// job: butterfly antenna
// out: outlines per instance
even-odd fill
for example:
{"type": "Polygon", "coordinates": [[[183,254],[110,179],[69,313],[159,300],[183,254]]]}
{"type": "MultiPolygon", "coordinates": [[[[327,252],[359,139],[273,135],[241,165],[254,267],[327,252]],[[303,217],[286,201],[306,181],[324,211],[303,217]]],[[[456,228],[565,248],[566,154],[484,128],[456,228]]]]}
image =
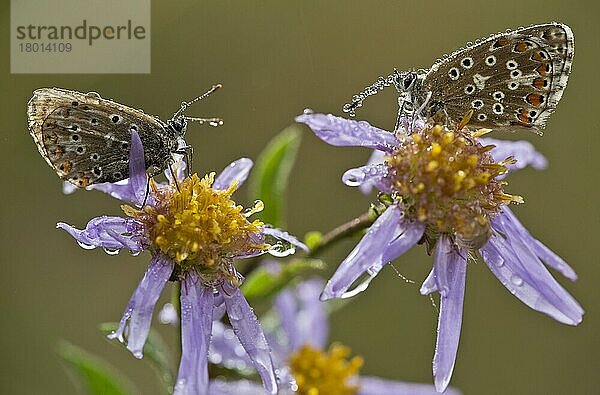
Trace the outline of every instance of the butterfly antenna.
{"type": "Polygon", "coordinates": [[[342,109],[346,113],[350,113],[348,114],[352,117],[356,116],[355,111],[358,107],[362,107],[362,103],[367,97],[372,96],[376,94],[385,88],[393,85],[399,74],[397,70],[394,70],[394,73],[389,75],[386,77],[381,76],[372,84],[363,89],[360,93],[354,95],[350,103],[345,104],[342,109]]]}
{"type": "MultiPolygon", "coordinates": [[[[213,87],[206,92],[190,101],[183,101],[179,110],[173,115],[173,119],[183,115],[187,108],[196,102],[201,100],[207,97],[222,87],[221,83],[211,86],[213,87]]],[[[183,116],[186,121],[190,121],[202,123],[208,123],[212,126],[219,126],[223,124],[223,120],[217,117],[205,118],[191,117],[183,116]]]]}

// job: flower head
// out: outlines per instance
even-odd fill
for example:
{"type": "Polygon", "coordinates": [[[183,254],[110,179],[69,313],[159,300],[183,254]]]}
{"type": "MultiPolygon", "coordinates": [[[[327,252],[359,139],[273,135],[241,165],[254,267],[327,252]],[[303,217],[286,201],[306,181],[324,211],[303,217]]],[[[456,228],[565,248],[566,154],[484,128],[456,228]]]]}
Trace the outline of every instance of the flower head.
{"type": "MultiPolygon", "coordinates": [[[[504,183],[495,177],[507,172],[507,164],[514,160],[509,159],[496,163],[489,152],[494,146],[484,146],[469,133],[462,130],[447,130],[439,125],[429,128],[424,128],[402,140],[385,159],[389,169],[388,178],[392,189],[402,200],[406,215],[426,224],[426,232],[433,235],[444,234],[453,234],[460,244],[477,248],[486,242],[491,233],[489,219],[500,211],[500,206],[509,202],[522,202],[521,198],[506,194],[503,190],[504,183]]],[[[435,240],[431,236],[428,241],[435,240]]]]}
{"type": "Polygon", "coordinates": [[[577,279],[573,269],[543,244],[531,236],[507,207],[508,203],[522,203],[522,198],[504,192],[505,183],[503,179],[509,171],[530,165],[540,168],[545,166],[545,160],[530,144],[522,142],[506,142],[480,138],[487,130],[472,131],[460,126],[453,130],[417,119],[413,122],[404,119],[398,132],[392,133],[374,127],[365,122],[359,122],[322,114],[303,114],[296,120],[305,123],[323,140],[333,145],[351,145],[368,147],[380,151],[366,166],[347,171],[342,178],[347,185],[359,186],[366,192],[373,186],[389,197],[387,206],[355,248],[341,264],[324,289],[321,298],[326,299],[352,295],[365,288],[368,283],[384,266],[417,244],[425,244],[429,252],[435,252],[433,269],[421,287],[421,294],[437,292],[441,295],[436,348],[433,364],[435,386],[442,392],[450,381],[458,348],[462,317],[467,257],[479,254],[493,273],[509,291],[530,307],[566,324],[577,325],[582,321],[583,309],[553,277],[543,264],[554,268],[571,280],[577,279]],[[365,273],[369,276],[363,286],[349,292],[350,287],[365,273]]]}
{"type": "MultiPolygon", "coordinates": [[[[350,348],[339,343],[332,343],[327,348],[328,320],[324,305],[319,300],[319,294],[323,286],[321,280],[311,279],[300,283],[281,292],[275,302],[274,324],[269,327],[266,334],[273,351],[274,362],[277,367],[282,395],[293,394],[306,395],[321,394],[358,395],[430,395],[435,393],[435,389],[430,385],[400,382],[374,377],[359,376],[359,371],[364,362],[361,356],[351,356],[350,348]]],[[[236,352],[236,344],[223,340],[231,336],[230,329],[223,325],[214,325],[213,332],[214,341],[211,345],[210,358],[230,366],[248,366],[248,359],[236,352]]],[[[235,394],[241,388],[243,393],[263,394],[262,390],[254,386],[254,392],[249,390],[250,383],[245,381],[226,384],[214,380],[211,384],[211,393],[216,395],[235,394]]],[[[458,391],[449,388],[447,395],[459,395],[458,391]]]]}
{"type": "Polygon", "coordinates": [[[103,247],[110,250],[126,249],[137,252],[149,250],[152,256],[150,264],[127,306],[117,330],[108,336],[124,342],[135,357],[142,358],[144,345],[149,333],[154,307],[168,279],[181,282],[181,312],[182,354],[175,394],[207,394],[208,385],[207,354],[213,322],[213,313],[216,307],[224,307],[240,343],[260,375],[267,393],[276,393],[277,387],[268,344],[256,317],[238,287],[242,279],[233,265],[234,260],[269,252],[273,247],[279,255],[284,244],[290,253],[296,247],[307,249],[304,245],[288,233],[266,226],[258,220],[249,221],[248,217],[261,209],[261,203],[246,211],[232,200],[232,194],[245,180],[252,165],[250,159],[241,159],[231,164],[216,178],[214,172],[202,178],[195,174],[184,178],[184,165],[180,161],[175,179],[167,173],[170,182],[166,184],[148,183],[145,172],[143,147],[138,134],[132,131],[129,179],[115,184],[106,184],[95,187],[138,207],[123,205],[126,218],[105,216],[92,219],[83,231],[61,222],[57,225],[73,236],[83,247],[103,247]]]}

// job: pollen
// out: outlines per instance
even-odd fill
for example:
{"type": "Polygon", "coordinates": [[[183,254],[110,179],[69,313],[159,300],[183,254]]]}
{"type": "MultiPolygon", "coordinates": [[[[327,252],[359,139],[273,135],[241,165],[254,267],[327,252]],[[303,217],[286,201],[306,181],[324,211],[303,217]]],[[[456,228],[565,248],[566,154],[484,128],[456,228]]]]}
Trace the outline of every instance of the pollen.
{"type": "Polygon", "coordinates": [[[290,357],[290,366],[298,387],[297,393],[301,395],[326,395],[330,394],[343,395],[351,395],[356,394],[359,388],[355,380],[364,360],[358,356],[349,358],[351,350],[347,347],[338,343],[333,343],[326,352],[319,350],[309,345],[304,345],[290,357]]]}
{"type": "Polygon", "coordinates": [[[507,166],[514,163],[514,159],[510,157],[500,162],[495,162],[489,152],[495,146],[483,146],[476,138],[490,131],[487,129],[471,132],[466,128],[453,130],[437,125],[412,134],[410,138],[404,140],[385,161],[390,168],[389,177],[395,191],[404,205],[406,216],[426,224],[426,232],[430,235],[445,233],[453,236],[460,245],[469,248],[480,248],[491,236],[490,219],[498,213],[501,205],[513,203],[522,203],[523,198],[505,193],[503,189],[506,183],[496,178],[508,171],[507,166]]]}
{"type": "Polygon", "coordinates": [[[215,274],[223,274],[235,281],[231,264],[231,257],[252,251],[268,249],[268,245],[256,243],[256,235],[263,224],[260,220],[249,221],[247,217],[260,209],[262,202],[257,202],[254,208],[245,211],[242,205],[238,205],[230,198],[237,188],[236,182],[225,190],[212,189],[215,173],[211,173],[202,178],[195,174],[179,183],[159,188],[152,181],[151,185],[156,197],[157,204],[153,206],[144,206],[142,210],[123,205],[126,214],[137,219],[144,224],[145,234],[150,249],[162,252],[175,261],[177,272],[181,274],[193,269],[209,280],[214,279],[215,274]]]}

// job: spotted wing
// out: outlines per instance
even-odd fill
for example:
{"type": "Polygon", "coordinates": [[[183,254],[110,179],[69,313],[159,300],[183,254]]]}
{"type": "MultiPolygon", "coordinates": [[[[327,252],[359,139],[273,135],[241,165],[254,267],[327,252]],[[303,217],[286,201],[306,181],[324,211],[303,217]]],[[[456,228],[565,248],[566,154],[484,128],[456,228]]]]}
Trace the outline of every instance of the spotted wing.
{"type": "Polygon", "coordinates": [[[574,50],[574,41],[572,31],[568,26],[558,23],[549,23],[497,34],[468,46],[435,63],[426,75],[423,84],[424,88],[432,92],[431,103],[438,108],[443,108],[453,122],[459,120],[471,109],[475,110],[470,126],[510,130],[524,128],[538,130],[543,129],[548,116],[554,111],[565,89],[571,68],[574,50]]]}
{"type": "Polygon", "coordinates": [[[28,104],[28,113],[29,129],[41,155],[63,180],[66,180],[79,187],[105,182],[115,182],[128,177],[129,149],[132,129],[138,131],[145,147],[145,159],[146,167],[155,166],[163,169],[172,149],[170,140],[166,135],[166,129],[163,122],[142,112],[99,97],[96,93],[82,93],[54,88],[37,89],[28,104]]]}

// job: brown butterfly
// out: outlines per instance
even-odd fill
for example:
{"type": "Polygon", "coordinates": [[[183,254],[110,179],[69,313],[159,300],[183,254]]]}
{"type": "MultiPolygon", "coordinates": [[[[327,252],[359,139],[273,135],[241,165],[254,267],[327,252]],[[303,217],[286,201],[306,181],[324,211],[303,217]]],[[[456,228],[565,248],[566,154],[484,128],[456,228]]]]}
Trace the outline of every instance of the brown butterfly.
{"type": "Polygon", "coordinates": [[[469,125],[476,127],[506,130],[531,129],[541,134],[547,119],[556,107],[565,89],[571,69],[574,52],[574,39],[572,31],[567,25],[554,22],[527,27],[492,35],[468,45],[438,60],[428,69],[395,73],[385,78],[381,76],[378,81],[353,97],[352,102],[344,106],[344,111],[354,115],[354,110],[362,105],[362,101],[385,87],[394,85],[399,93],[399,117],[420,114],[430,117],[443,117],[446,122],[457,122],[469,111],[474,110],[469,125]]]}
{"type": "Polygon", "coordinates": [[[185,116],[184,112],[190,104],[207,96],[222,86],[216,84],[208,92],[189,102],[183,102],[180,109],[166,122],[144,112],[100,97],[98,93],[93,92],[85,93],[57,88],[43,88],[35,90],[28,104],[28,124],[30,133],[34,140],[41,155],[57,173],[61,179],[68,181],[78,187],[85,187],[91,184],[120,181],[129,177],[129,157],[131,134],[134,131],[138,133],[144,147],[145,165],[149,175],[156,175],[171,163],[173,153],[186,154],[192,149],[180,143],[186,131],[188,121],[207,122],[214,126],[221,125],[223,120],[216,118],[194,118],[185,116]]]}

